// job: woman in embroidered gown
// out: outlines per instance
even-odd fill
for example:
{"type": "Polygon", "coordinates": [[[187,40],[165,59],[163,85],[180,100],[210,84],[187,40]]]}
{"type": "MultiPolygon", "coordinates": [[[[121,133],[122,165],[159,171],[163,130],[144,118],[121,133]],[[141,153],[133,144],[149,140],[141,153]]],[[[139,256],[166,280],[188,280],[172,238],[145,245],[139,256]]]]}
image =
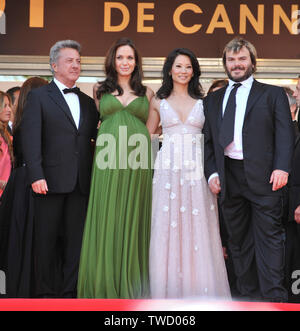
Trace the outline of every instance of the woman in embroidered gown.
{"type": "Polygon", "coordinates": [[[106,58],[105,66],[107,78],[103,83],[97,85],[95,89],[96,103],[100,106],[101,124],[97,140],[93,170],[89,203],[83,240],[79,272],[78,289],[78,298],[144,298],[149,296],[148,258],[150,235],[152,178],[151,161],[150,138],[145,125],[148,117],[149,100],[153,96],[153,92],[141,84],[142,76],[141,61],[134,45],[131,40],[124,38],[117,41],[111,48],[106,58]]]}
{"type": "Polygon", "coordinates": [[[150,281],[152,298],[215,297],[230,298],[230,293],[219,231],[217,203],[216,198],[210,191],[203,173],[202,127],[205,121],[202,104],[202,89],[199,83],[200,69],[198,62],[193,53],[186,49],[176,49],[167,57],[163,70],[163,83],[156,96],[151,102],[149,116],[147,124],[150,134],[154,133],[161,121],[163,132],[163,145],[156,158],[153,185],[152,220],[150,248],[150,281]]]}

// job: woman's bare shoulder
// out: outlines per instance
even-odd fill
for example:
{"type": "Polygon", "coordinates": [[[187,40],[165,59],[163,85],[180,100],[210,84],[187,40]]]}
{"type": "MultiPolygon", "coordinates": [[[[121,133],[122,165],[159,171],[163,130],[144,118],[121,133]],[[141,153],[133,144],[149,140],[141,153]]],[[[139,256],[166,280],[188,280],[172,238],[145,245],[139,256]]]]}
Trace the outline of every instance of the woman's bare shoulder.
{"type": "Polygon", "coordinates": [[[147,87],[146,94],[146,95],[149,101],[150,102],[154,95],[154,94],[153,90],[149,87],[147,85],[146,89],[147,87]]]}

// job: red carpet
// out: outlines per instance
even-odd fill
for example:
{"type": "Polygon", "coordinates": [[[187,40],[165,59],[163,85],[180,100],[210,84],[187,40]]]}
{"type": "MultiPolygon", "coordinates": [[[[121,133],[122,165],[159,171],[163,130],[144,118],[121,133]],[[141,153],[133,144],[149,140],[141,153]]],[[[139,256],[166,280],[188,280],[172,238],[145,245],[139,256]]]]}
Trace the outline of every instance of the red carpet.
{"type": "Polygon", "coordinates": [[[211,301],[206,302],[194,300],[106,300],[70,299],[56,299],[52,300],[46,299],[39,300],[25,299],[0,299],[0,311],[121,311],[193,311],[300,311],[300,304],[291,304],[235,302],[211,301]]]}

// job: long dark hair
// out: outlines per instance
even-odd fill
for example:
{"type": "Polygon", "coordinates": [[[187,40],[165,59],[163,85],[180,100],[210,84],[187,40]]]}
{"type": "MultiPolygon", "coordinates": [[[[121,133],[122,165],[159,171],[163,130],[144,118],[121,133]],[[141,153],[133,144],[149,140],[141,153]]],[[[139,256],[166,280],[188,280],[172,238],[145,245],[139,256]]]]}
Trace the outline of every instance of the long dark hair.
{"type": "MultiPolygon", "coordinates": [[[[7,128],[8,123],[0,121],[0,134],[4,140],[8,147],[9,154],[10,156],[11,162],[13,162],[13,149],[12,140],[7,128]]],[[[12,106],[11,98],[9,94],[2,91],[0,91],[0,112],[2,112],[4,107],[5,99],[6,96],[8,100],[9,102],[11,108],[12,106]]],[[[0,143],[0,153],[2,154],[3,151],[1,147],[1,141],[0,143]]]]}
{"type": "Polygon", "coordinates": [[[189,82],[188,87],[188,92],[191,97],[195,99],[200,99],[204,97],[203,89],[199,81],[201,75],[201,71],[199,63],[196,57],[193,52],[187,49],[183,48],[177,48],[170,53],[167,57],[164,64],[163,69],[163,80],[162,85],[156,94],[159,99],[163,99],[169,97],[173,89],[173,80],[170,74],[172,67],[177,56],[182,55],[188,56],[190,58],[193,70],[193,76],[189,82]]]}
{"type": "Polygon", "coordinates": [[[31,90],[42,86],[48,84],[48,81],[39,77],[33,77],[28,79],[23,83],[23,84],[21,88],[16,111],[15,118],[13,125],[13,133],[15,133],[21,122],[22,117],[24,108],[26,103],[28,94],[31,90]]]}
{"type": "Polygon", "coordinates": [[[112,93],[117,90],[119,96],[123,95],[124,91],[118,83],[118,74],[115,67],[116,53],[118,48],[122,46],[130,46],[134,52],[136,65],[130,79],[130,86],[136,96],[144,96],[146,93],[146,87],[142,83],[143,75],[141,58],[138,52],[136,47],[131,39],[125,38],[121,38],[114,43],[109,50],[106,57],[105,64],[105,68],[106,78],[104,82],[101,82],[96,94],[99,100],[103,94],[108,93],[112,93]]]}

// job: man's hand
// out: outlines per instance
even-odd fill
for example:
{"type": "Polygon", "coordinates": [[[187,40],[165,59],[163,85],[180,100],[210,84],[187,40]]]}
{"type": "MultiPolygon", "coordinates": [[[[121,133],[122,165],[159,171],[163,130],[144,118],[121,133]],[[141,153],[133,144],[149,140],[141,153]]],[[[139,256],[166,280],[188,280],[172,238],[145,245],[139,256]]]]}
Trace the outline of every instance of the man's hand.
{"type": "Polygon", "coordinates": [[[286,172],[281,170],[274,170],[272,174],[270,179],[270,183],[273,183],[272,190],[275,191],[279,190],[280,189],[286,185],[288,181],[288,176],[290,175],[286,172]]]}
{"type": "Polygon", "coordinates": [[[47,183],[46,180],[42,179],[44,180],[39,180],[33,183],[32,182],[32,187],[33,191],[37,194],[42,194],[46,195],[48,191],[47,183]]]}
{"type": "Polygon", "coordinates": [[[294,214],[294,218],[297,223],[300,224],[300,204],[296,209],[294,214]]]}
{"type": "Polygon", "coordinates": [[[209,187],[212,193],[217,195],[218,194],[219,194],[221,190],[220,179],[219,181],[219,176],[215,176],[217,177],[213,177],[210,181],[209,179],[209,187]]]}

